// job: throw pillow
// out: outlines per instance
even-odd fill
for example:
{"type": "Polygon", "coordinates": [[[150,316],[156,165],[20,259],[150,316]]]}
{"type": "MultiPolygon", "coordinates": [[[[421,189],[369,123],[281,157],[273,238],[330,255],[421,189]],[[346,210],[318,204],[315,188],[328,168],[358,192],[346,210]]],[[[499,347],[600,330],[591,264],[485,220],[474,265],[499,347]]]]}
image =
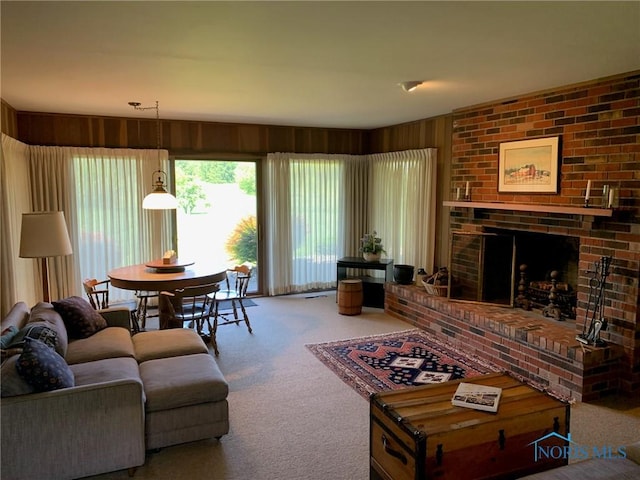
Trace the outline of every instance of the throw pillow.
{"type": "Polygon", "coordinates": [[[18,374],[16,367],[17,361],[20,355],[13,355],[3,362],[0,368],[0,396],[5,397],[28,394],[33,392],[36,390],[18,374]]]}
{"type": "Polygon", "coordinates": [[[2,331],[0,338],[0,348],[3,350],[8,348],[11,343],[13,339],[19,331],[18,327],[11,325],[2,331]]]}
{"type": "Polygon", "coordinates": [[[80,297],[74,296],[57,301],[52,302],[54,308],[62,317],[67,329],[68,338],[86,338],[107,327],[107,322],[87,301],[80,297]]]}
{"type": "Polygon", "coordinates": [[[18,359],[16,363],[16,370],[21,377],[37,391],[49,391],[74,386],[74,377],[71,370],[65,361],[57,352],[40,341],[29,338],[25,338],[25,342],[23,352],[18,359]]]}
{"type": "Polygon", "coordinates": [[[37,340],[39,340],[49,347],[55,350],[58,344],[56,331],[50,328],[45,324],[40,323],[36,324],[28,324],[19,331],[14,337],[8,347],[8,349],[20,348],[24,348],[24,343],[27,338],[37,340]]]}

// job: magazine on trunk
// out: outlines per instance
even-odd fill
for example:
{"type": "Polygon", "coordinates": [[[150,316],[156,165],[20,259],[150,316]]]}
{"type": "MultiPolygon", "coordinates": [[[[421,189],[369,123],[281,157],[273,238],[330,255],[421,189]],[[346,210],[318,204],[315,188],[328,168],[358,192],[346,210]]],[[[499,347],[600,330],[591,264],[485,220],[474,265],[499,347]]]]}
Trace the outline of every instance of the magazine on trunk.
{"type": "Polygon", "coordinates": [[[502,388],[462,382],[458,386],[456,391],[451,401],[453,405],[491,412],[497,412],[502,390],[502,388]]]}

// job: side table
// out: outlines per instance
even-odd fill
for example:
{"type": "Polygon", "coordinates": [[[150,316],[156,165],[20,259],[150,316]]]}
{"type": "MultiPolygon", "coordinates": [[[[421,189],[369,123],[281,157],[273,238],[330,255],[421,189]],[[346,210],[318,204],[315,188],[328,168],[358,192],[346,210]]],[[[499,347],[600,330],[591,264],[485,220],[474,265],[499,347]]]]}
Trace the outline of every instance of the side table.
{"type": "Polygon", "coordinates": [[[357,276],[352,278],[358,278],[362,280],[363,288],[363,305],[376,308],[384,308],[384,283],[389,282],[393,280],[393,275],[394,263],[393,259],[384,259],[374,262],[367,262],[361,257],[342,257],[337,262],[337,286],[341,280],[348,278],[347,273],[348,268],[363,270],[385,271],[384,279],[366,275],[357,276]]]}

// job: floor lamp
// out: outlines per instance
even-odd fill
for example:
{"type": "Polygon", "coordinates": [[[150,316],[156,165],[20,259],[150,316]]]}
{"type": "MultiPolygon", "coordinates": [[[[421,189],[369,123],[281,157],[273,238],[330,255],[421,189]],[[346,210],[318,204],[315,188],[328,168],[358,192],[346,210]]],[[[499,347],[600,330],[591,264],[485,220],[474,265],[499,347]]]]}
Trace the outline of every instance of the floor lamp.
{"type": "Polygon", "coordinates": [[[47,257],[63,256],[72,254],[72,249],[65,221],[63,212],[41,212],[22,214],[22,222],[19,258],[42,258],[42,276],[43,298],[44,302],[49,302],[49,283],[47,261],[47,257]]]}

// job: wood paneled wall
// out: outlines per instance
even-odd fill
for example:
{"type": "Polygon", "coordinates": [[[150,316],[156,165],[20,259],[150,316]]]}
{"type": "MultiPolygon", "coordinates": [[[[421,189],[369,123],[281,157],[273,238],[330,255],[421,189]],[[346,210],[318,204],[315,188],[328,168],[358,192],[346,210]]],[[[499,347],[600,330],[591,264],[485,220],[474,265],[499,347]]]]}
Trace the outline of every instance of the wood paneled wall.
{"type": "Polygon", "coordinates": [[[18,139],[17,112],[11,106],[4,101],[0,99],[0,112],[1,132],[6,134],[14,138],[18,139]]]}
{"type": "MultiPolygon", "coordinates": [[[[292,151],[300,153],[327,153],[360,154],[366,153],[369,133],[365,130],[316,128],[205,122],[178,120],[161,120],[161,146],[173,155],[187,155],[209,153],[237,153],[261,155],[271,152],[292,151]]],[[[153,148],[157,146],[156,120],[26,112],[17,112],[18,140],[26,144],[118,148],[153,148]]]]}

